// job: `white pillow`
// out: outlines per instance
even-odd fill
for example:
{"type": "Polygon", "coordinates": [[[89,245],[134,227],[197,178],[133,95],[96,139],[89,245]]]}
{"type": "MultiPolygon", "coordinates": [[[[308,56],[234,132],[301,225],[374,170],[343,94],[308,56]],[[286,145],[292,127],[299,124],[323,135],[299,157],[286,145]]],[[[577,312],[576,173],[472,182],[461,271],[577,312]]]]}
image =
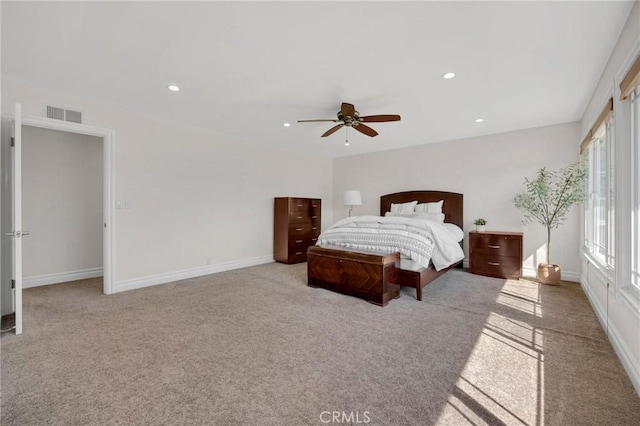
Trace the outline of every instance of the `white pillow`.
{"type": "Polygon", "coordinates": [[[399,213],[387,212],[384,217],[402,217],[414,219],[430,220],[439,223],[444,223],[445,215],[442,213],[399,213]]]}
{"type": "Polygon", "coordinates": [[[442,209],[444,200],[441,200],[437,202],[424,203],[418,204],[415,208],[415,212],[418,213],[442,213],[442,209]]]}
{"type": "Polygon", "coordinates": [[[433,221],[439,223],[444,223],[445,217],[446,216],[442,213],[417,213],[412,216],[411,217],[415,219],[423,219],[433,221]]]}
{"type": "Polygon", "coordinates": [[[415,209],[416,204],[417,206],[417,201],[413,201],[405,203],[397,204],[392,203],[390,211],[393,213],[413,214],[415,209]]]}
{"type": "Polygon", "coordinates": [[[410,218],[414,217],[415,213],[395,213],[390,211],[385,213],[385,217],[405,217],[410,218]]]}

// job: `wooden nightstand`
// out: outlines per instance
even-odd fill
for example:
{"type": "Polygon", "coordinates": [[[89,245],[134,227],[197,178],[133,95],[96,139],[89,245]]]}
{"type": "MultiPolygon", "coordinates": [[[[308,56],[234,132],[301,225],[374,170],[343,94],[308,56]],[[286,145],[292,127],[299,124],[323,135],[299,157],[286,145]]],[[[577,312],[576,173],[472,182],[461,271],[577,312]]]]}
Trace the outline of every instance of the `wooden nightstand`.
{"type": "Polygon", "coordinates": [[[508,232],[490,231],[484,232],[470,231],[469,236],[469,269],[471,273],[494,277],[519,279],[522,275],[523,251],[523,234],[520,232],[508,232]]]}

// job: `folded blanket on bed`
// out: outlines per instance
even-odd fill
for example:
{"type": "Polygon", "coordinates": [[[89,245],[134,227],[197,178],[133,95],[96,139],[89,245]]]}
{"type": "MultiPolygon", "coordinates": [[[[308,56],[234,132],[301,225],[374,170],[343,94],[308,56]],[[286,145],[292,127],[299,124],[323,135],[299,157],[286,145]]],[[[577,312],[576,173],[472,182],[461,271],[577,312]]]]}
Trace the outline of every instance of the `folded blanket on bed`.
{"type": "Polygon", "coordinates": [[[359,216],[342,219],[337,222],[319,236],[317,246],[336,246],[358,250],[374,251],[384,253],[399,252],[403,255],[415,261],[424,267],[428,267],[431,260],[436,270],[440,270],[460,261],[464,258],[464,254],[454,235],[443,224],[428,220],[399,217],[359,216]]]}

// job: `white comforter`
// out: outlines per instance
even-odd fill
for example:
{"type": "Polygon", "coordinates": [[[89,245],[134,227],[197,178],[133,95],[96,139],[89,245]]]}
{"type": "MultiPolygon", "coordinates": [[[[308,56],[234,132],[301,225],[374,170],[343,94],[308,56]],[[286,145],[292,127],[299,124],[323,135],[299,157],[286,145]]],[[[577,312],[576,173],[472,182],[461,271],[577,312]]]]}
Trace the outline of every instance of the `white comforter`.
{"type": "Polygon", "coordinates": [[[337,222],[319,236],[317,246],[335,246],[386,253],[399,252],[424,267],[428,267],[431,260],[436,270],[441,270],[463,259],[464,254],[457,240],[449,229],[443,224],[428,220],[399,217],[359,216],[342,219],[337,222]]]}

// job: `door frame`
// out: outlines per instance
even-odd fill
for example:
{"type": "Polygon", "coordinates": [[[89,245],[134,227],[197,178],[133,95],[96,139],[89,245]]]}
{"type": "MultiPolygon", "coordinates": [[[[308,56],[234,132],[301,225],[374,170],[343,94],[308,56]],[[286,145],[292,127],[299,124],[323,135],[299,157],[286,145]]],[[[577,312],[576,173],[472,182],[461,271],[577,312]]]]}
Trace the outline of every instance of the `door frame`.
{"type": "Polygon", "coordinates": [[[115,140],[115,130],[70,122],[22,114],[22,125],[79,134],[99,137],[103,139],[103,261],[103,293],[108,295],[113,293],[113,285],[115,265],[115,214],[114,193],[115,189],[114,180],[113,160],[115,140]]]}

